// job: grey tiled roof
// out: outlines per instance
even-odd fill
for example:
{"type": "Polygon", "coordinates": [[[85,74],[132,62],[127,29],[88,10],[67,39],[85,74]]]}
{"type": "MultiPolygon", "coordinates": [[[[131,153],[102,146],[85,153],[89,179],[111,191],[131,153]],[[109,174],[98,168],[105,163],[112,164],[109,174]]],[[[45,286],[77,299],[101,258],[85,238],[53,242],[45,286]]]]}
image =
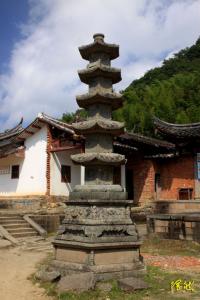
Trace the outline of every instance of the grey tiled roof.
{"type": "Polygon", "coordinates": [[[200,137],[200,122],[196,123],[184,124],[175,124],[166,122],[156,117],[154,117],[153,120],[155,127],[158,131],[161,134],[167,138],[167,137],[175,139],[188,139],[200,137]]]}

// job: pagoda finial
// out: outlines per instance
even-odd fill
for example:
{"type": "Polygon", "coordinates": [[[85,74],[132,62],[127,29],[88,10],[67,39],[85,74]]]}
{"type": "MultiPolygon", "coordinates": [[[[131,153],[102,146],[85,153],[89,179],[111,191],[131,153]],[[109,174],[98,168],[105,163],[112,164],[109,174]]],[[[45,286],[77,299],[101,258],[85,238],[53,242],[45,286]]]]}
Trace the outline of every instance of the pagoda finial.
{"type": "Polygon", "coordinates": [[[93,35],[94,40],[95,42],[98,41],[104,41],[104,34],[100,33],[97,33],[93,35]]]}

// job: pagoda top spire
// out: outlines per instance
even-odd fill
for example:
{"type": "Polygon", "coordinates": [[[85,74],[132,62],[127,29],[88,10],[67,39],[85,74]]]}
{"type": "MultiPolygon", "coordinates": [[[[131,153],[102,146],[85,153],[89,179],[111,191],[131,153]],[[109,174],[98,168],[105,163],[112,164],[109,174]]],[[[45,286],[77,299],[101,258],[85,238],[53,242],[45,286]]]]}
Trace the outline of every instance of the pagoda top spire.
{"type": "Polygon", "coordinates": [[[100,33],[97,33],[93,35],[94,40],[95,42],[100,40],[104,42],[104,36],[105,38],[104,34],[100,33]]]}
{"type": "Polygon", "coordinates": [[[113,44],[105,43],[104,38],[104,34],[100,33],[97,33],[93,35],[94,41],[93,43],[79,47],[79,51],[83,59],[91,61],[91,56],[95,54],[96,53],[102,53],[107,54],[110,60],[112,60],[118,57],[119,55],[119,45],[115,44],[113,44]]]}

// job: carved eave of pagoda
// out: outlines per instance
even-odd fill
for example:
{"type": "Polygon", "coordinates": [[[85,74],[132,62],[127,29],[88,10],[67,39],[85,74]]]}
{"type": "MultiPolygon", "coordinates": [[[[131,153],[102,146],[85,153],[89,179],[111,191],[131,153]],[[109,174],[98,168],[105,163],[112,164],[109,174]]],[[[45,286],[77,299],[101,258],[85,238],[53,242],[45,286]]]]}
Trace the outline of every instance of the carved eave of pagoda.
{"type": "Polygon", "coordinates": [[[112,110],[113,110],[117,109],[121,107],[123,102],[123,98],[122,94],[113,92],[114,93],[103,93],[99,91],[100,92],[90,93],[89,93],[77,96],[76,99],[79,106],[79,107],[84,108],[86,108],[94,104],[103,104],[111,106],[112,110]]]}
{"type": "Polygon", "coordinates": [[[89,133],[100,133],[100,132],[104,133],[108,133],[112,135],[118,135],[123,133],[124,131],[124,123],[115,121],[109,120],[105,118],[99,117],[101,118],[92,118],[86,121],[75,123],[72,124],[74,129],[77,134],[84,134],[82,135],[89,133]]]}
{"type": "Polygon", "coordinates": [[[167,138],[174,140],[180,140],[187,139],[200,138],[200,122],[196,123],[186,124],[175,124],[166,122],[156,117],[154,117],[153,121],[155,126],[159,133],[163,135],[167,138]]]}
{"type": "Polygon", "coordinates": [[[98,166],[100,164],[108,165],[106,164],[117,166],[125,163],[125,156],[120,154],[114,153],[84,153],[80,154],[76,154],[71,156],[71,160],[72,159],[74,163],[84,165],[89,165],[94,164],[95,166],[98,162],[98,166]]]}
{"type": "Polygon", "coordinates": [[[117,68],[115,68],[101,64],[94,64],[96,65],[92,66],[89,68],[81,70],[78,71],[79,76],[80,80],[84,83],[89,84],[97,77],[106,78],[112,81],[112,85],[121,81],[121,70],[117,68]]]}
{"type": "Polygon", "coordinates": [[[102,34],[95,34],[94,37],[94,42],[87,45],[86,45],[79,47],[79,51],[83,59],[88,60],[91,58],[91,55],[101,52],[107,54],[111,60],[117,58],[119,55],[119,45],[113,44],[105,43],[103,39],[104,39],[104,35],[102,34]]]}

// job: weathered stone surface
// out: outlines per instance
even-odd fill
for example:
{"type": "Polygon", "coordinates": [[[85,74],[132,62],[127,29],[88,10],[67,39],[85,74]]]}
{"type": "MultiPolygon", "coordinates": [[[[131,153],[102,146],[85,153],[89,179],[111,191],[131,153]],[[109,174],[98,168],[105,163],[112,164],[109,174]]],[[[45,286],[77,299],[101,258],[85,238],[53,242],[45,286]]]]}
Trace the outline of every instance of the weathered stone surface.
{"type": "Polygon", "coordinates": [[[35,278],[44,282],[53,282],[59,279],[61,275],[59,271],[52,271],[40,270],[42,271],[38,271],[35,275],[35,278]]]}
{"type": "MultiPolygon", "coordinates": [[[[125,164],[125,157],[119,154],[113,153],[113,135],[117,135],[123,131],[124,123],[112,121],[112,112],[119,104],[113,106],[116,97],[122,105],[122,96],[116,95],[113,91],[112,84],[117,82],[121,78],[120,71],[111,67],[111,62],[112,58],[109,48],[118,49],[117,45],[111,46],[104,42],[102,33],[94,36],[95,53],[91,52],[86,55],[89,62],[86,69],[78,73],[81,80],[89,85],[89,91],[86,96],[82,95],[85,100],[97,94],[95,102],[89,101],[86,106],[88,116],[86,121],[77,122],[72,125],[77,134],[82,133],[86,139],[85,148],[85,152],[70,156],[77,163],[85,166],[85,173],[84,180],[81,180],[81,185],[76,185],[73,190],[69,195],[69,199],[66,203],[65,217],[54,241],[55,251],[55,257],[61,264],[65,264],[68,269],[91,272],[94,272],[97,281],[123,277],[135,276],[135,272],[140,269],[144,269],[144,265],[140,262],[139,249],[141,242],[136,226],[130,216],[130,206],[133,204],[131,200],[127,200],[127,194],[121,184],[121,165],[125,164]],[[106,94],[109,94],[108,100],[105,101],[106,94]],[[100,38],[102,47],[97,42],[100,38]]],[[[65,290],[81,290],[81,280],[74,275],[76,279],[65,277],[59,284],[65,290]]],[[[88,289],[84,283],[83,290],[88,289]]],[[[85,50],[81,50],[83,55],[85,50]]]]}
{"type": "Polygon", "coordinates": [[[5,248],[11,246],[12,244],[10,241],[3,239],[0,238],[0,249],[3,248],[5,248]]]}
{"type": "Polygon", "coordinates": [[[109,282],[98,282],[96,286],[96,288],[104,292],[110,292],[112,288],[112,284],[109,282]]]}
{"type": "Polygon", "coordinates": [[[114,191],[110,190],[104,191],[95,191],[87,190],[89,191],[82,190],[84,191],[75,191],[71,192],[69,196],[69,200],[83,200],[83,199],[88,201],[91,200],[98,200],[98,202],[101,202],[103,200],[110,200],[108,201],[117,200],[126,200],[127,198],[127,193],[122,191],[123,192],[114,191]]]}
{"type": "Polygon", "coordinates": [[[80,225],[80,221],[84,221],[84,225],[93,222],[91,221],[95,221],[96,224],[100,224],[100,223],[104,224],[112,222],[112,224],[122,224],[122,220],[124,225],[125,224],[132,224],[132,222],[130,218],[130,207],[120,206],[116,207],[112,206],[104,206],[102,205],[101,207],[93,205],[94,206],[88,205],[83,206],[73,205],[68,205],[66,210],[65,213],[65,219],[63,220],[63,224],[71,223],[75,223],[78,219],[80,225]]]}
{"type": "Polygon", "coordinates": [[[128,291],[127,292],[136,290],[145,289],[149,288],[149,285],[140,278],[133,277],[129,277],[127,278],[119,279],[118,282],[119,287],[124,291],[128,291]]]}
{"type": "Polygon", "coordinates": [[[72,274],[62,277],[57,286],[58,292],[75,291],[79,292],[86,291],[90,289],[93,289],[95,285],[95,281],[94,274],[91,272],[84,272],[82,273],[72,274]]]}

